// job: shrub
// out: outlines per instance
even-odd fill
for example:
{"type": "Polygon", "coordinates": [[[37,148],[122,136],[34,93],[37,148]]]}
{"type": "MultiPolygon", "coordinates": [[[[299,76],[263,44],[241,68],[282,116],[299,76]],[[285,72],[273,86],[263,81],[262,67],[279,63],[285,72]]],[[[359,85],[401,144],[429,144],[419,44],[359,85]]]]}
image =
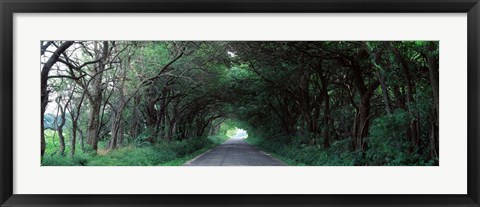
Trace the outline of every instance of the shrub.
{"type": "Polygon", "coordinates": [[[410,119],[409,114],[402,110],[398,109],[391,114],[385,115],[374,120],[370,130],[369,136],[366,140],[368,147],[366,153],[366,158],[370,165],[405,165],[408,158],[406,153],[409,145],[409,143],[406,139],[406,134],[410,119]]]}
{"type": "MultiPolygon", "coordinates": [[[[204,150],[212,147],[225,141],[228,138],[225,136],[217,136],[213,137],[197,137],[181,140],[168,141],[164,140],[154,145],[144,143],[141,138],[137,139],[134,145],[132,145],[111,151],[106,151],[98,155],[94,153],[93,149],[87,147],[85,152],[78,148],[75,155],[72,159],[66,151],[66,156],[61,156],[55,153],[56,148],[50,143],[51,146],[42,160],[42,166],[77,166],[82,165],[105,166],[151,166],[158,165],[189,156],[200,150],[204,150]]],[[[106,142],[99,142],[99,147],[105,148],[106,142]]],[[[143,138],[147,136],[139,136],[143,138]]]]}

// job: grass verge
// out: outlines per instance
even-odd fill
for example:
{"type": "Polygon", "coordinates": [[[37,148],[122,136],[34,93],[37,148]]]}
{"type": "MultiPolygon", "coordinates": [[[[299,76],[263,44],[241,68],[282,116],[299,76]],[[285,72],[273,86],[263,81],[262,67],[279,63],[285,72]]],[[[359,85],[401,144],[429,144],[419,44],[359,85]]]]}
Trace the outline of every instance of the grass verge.
{"type": "MultiPolygon", "coordinates": [[[[224,142],[227,138],[227,136],[216,135],[216,136],[192,138],[179,141],[165,141],[152,145],[145,145],[139,146],[131,145],[110,151],[104,150],[99,150],[98,153],[84,152],[80,149],[76,149],[76,153],[74,157],[69,156],[70,152],[69,147],[71,146],[67,145],[65,155],[61,156],[56,150],[58,149],[53,142],[47,142],[47,148],[46,153],[41,162],[42,166],[177,166],[182,165],[189,160],[210,149],[224,142]]],[[[100,146],[105,145],[102,142],[100,146]]]]}

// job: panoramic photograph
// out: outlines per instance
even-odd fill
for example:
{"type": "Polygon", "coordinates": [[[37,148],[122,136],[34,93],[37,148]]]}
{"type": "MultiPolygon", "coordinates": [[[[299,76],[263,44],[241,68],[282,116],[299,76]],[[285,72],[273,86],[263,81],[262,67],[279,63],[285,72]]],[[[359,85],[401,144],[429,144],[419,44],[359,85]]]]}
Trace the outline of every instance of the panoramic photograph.
{"type": "Polygon", "coordinates": [[[82,41],[40,41],[41,99],[41,146],[39,159],[42,166],[317,166],[439,166],[439,41],[82,41]]]}

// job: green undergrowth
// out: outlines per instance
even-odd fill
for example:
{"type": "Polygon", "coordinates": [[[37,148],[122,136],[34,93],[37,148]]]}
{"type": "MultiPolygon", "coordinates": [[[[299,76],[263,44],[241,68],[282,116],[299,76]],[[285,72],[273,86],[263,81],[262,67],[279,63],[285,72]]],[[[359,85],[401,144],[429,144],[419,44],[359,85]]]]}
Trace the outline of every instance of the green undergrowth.
{"type": "Polygon", "coordinates": [[[330,147],[326,149],[319,145],[312,146],[305,144],[300,144],[294,143],[286,144],[285,138],[279,138],[266,140],[258,136],[248,136],[247,142],[254,145],[282,161],[290,166],[375,166],[408,166],[417,165],[424,166],[439,165],[433,161],[425,161],[420,158],[406,155],[398,150],[393,150],[388,147],[382,155],[382,151],[373,147],[375,146],[370,146],[371,150],[367,150],[367,152],[363,154],[358,151],[350,151],[347,146],[353,141],[350,139],[346,139],[338,141],[334,141],[330,147]],[[377,162],[377,160],[371,157],[372,152],[383,156],[383,162],[377,162]]]}
{"type": "MultiPolygon", "coordinates": [[[[418,143],[413,144],[410,140],[406,139],[407,135],[406,127],[418,119],[407,112],[403,110],[395,110],[390,114],[386,114],[372,120],[368,136],[364,138],[366,144],[364,150],[354,150],[353,142],[352,138],[345,138],[338,140],[331,140],[329,147],[324,148],[322,136],[315,139],[309,138],[309,134],[301,134],[294,136],[289,136],[265,130],[249,130],[251,136],[246,141],[258,147],[290,165],[299,166],[434,166],[438,165],[438,159],[431,156],[429,147],[430,143],[421,140],[428,140],[429,134],[428,130],[422,130],[418,132],[419,138],[418,143]]],[[[420,121],[419,127],[424,129],[430,126],[428,121],[420,121]]],[[[414,106],[420,109],[426,106],[414,106]]]]}
{"type": "Polygon", "coordinates": [[[314,146],[285,144],[284,142],[275,140],[276,139],[267,140],[260,138],[257,136],[251,136],[245,140],[249,143],[258,147],[290,166],[350,166],[355,165],[355,160],[357,156],[353,153],[338,153],[331,152],[335,150],[325,150],[319,146],[314,146]]]}
{"type": "Polygon", "coordinates": [[[218,136],[199,137],[178,141],[164,141],[151,145],[145,145],[137,146],[132,144],[121,148],[109,151],[103,150],[106,143],[99,142],[99,149],[97,154],[90,152],[83,152],[78,145],[73,159],[70,155],[70,147],[67,143],[65,155],[61,156],[57,151],[58,147],[58,143],[54,143],[48,139],[46,151],[42,161],[42,166],[178,166],[200,154],[220,144],[226,140],[227,136],[216,135],[218,136]]]}

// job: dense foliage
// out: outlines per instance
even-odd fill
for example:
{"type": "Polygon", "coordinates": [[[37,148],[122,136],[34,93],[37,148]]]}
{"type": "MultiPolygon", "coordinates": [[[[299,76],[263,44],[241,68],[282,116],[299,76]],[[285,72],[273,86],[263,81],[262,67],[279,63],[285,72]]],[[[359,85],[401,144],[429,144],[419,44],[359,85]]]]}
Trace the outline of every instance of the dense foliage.
{"type": "Polygon", "coordinates": [[[222,42],[181,42],[173,41],[151,42],[119,41],[42,41],[41,53],[42,95],[42,164],[47,165],[147,165],[180,164],[188,158],[220,143],[236,127],[248,130],[250,142],[270,152],[292,165],[438,165],[439,88],[438,84],[439,42],[412,41],[398,42],[299,41],[251,42],[238,41],[222,42]]]}

